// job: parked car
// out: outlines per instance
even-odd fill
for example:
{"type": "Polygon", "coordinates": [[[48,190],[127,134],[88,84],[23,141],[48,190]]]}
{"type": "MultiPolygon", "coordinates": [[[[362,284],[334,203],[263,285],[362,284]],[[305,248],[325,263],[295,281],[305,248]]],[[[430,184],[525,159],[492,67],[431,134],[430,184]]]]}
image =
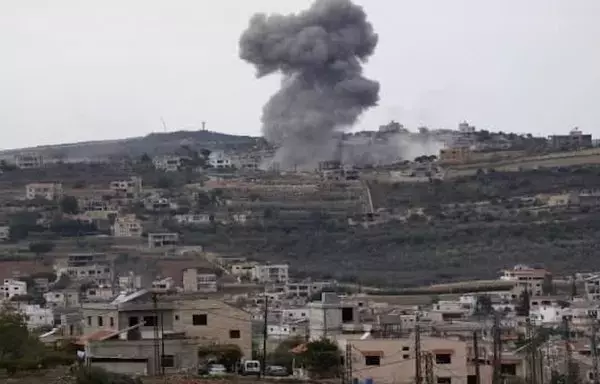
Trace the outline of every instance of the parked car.
{"type": "Polygon", "coordinates": [[[221,376],[227,374],[227,371],[224,365],[220,364],[214,364],[210,365],[208,370],[208,374],[212,376],[221,376]]]}
{"type": "Polygon", "coordinates": [[[266,375],[271,376],[288,376],[288,372],[286,368],[282,366],[267,366],[266,371],[266,375]]]}

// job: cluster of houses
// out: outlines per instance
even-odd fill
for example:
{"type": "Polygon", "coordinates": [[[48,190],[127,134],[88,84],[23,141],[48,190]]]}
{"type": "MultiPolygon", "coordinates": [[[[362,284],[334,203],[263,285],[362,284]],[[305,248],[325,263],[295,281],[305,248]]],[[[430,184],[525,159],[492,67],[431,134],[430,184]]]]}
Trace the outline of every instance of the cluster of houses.
{"type": "MultiPolygon", "coordinates": [[[[568,347],[574,362],[578,364],[582,382],[592,382],[593,364],[590,349],[590,338],[600,312],[600,274],[578,274],[572,282],[584,287],[580,295],[548,295],[546,291],[551,275],[546,269],[519,265],[503,272],[498,281],[505,290],[462,294],[451,300],[431,300],[427,296],[420,302],[404,302],[403,297],[358,293],[343,293],[336,281],[297,280],[291,277],[287,264],[271,265],[230,257],[207,257],[214,265],[214,271],[186,267],[180,275],[163,277],[148,281],[140,274],[132,272],[119,273],[105,253],[69,254],[54,266],[58,281],[64,273],[74,282],[87,283],[57,288],[53,280],[41,284],[45,305],[10,303],[26,315],[30,328],[47,327],[48,331],[41,336],[42,341],[51,344],[63,338],[74,339],[81,347],[89,364],[131,374],[155,374],[163,368],[155,353],[156,338],[164,345],[163,367],[167,373],[194,371],[202,363],[197,352],[199,347],[221,344],[237,345],[247,359],[262,352],[263,340],[270,354],[285,340],[293,338],[307,342],[324,338],[334,341],[352,362],[352,377],[362,380],[372,379],[376,382],[412,382],[415,378],[415,360],[418,352],[431,357],[433,372],[438,382],[470,383],[478,365],[481,382],[491,383],[494,365],[499,363],[503,375],[527,378],[534,374],[548,379],[562,368],[558,363],[568,347]],[[551,337],[538,346],[540,363],[532,368],[526,346],[530,328],[562,330],[567,321],[572,332],[569,345],[560,336],[551,337]],[[528,314],[518,314],[525,291],[529,293],[528,314]],[[481,314],[481,297],[488,297],[491,314],[481,314]],[[500,328],[500,338],[492,331],[500,328]]],[[[28,288],[23,278],[5,279],[2,289],[5,300],[28,293],[28,288]]],[[[296,366],[290,374],[300,377],[307,375],[302,366],[296,366]]],[[[301,354],[303,343],[291,351],[301,354]]]]}

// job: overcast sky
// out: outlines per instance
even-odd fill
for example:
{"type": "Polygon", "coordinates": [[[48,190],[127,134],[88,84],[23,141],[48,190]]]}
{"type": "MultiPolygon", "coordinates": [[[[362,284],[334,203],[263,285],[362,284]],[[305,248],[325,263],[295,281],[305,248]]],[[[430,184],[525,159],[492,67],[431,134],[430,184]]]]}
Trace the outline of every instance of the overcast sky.
{"type": "MultiPolygon", "coordinates": [[[[211,131],[259,135],[261,107],[278,86],[278,77],[255,80],[253,67],[238,58],[238,39],[253,12],[293,12],[307,7],[312,1],[308,0],[0,0],[0,149],[54,143],[136,136],[162,130],[161,115],[169,130],[198,129],[204,120],[211,131]]],[[[481,128],[541,134],[564,132],[575,126],[600,136],[600,0],[355,0],[363,4],[380,37],[379,46],[366,68],[367,75],[381,82],[380,106],[366,113],[355,129],[374,129],[394,118],[412,129],[419,125],[454,128],[463,119],[481,128]]]]}

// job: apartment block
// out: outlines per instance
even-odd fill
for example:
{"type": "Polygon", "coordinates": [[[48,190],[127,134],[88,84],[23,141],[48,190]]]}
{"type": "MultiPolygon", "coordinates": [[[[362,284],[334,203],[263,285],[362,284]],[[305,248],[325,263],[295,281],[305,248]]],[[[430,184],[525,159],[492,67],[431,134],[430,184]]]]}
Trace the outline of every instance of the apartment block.
{"type": "Polygon", "coordinates": [[[543,284],[547,276],[551,276],[550,272],[543,268],[534,268],[523,265],[517,265],[513,268],[508,270],[504,270],[503,275],[499,278],[502,280],[515,282],[515,287],[513,290],[514,297],[518,297],[524,290],[528,290],[531,295],[535,296],[539,296],[543,295],[543,284]]]}
{"type": "Polygon", "coordinates": [[[62,307],[66,308],[71,307],[75,307],[79,306],[80,302],[80,295],[79,290],[75,289],[66,289],[64,290],[60,290],[47,292],[44,294],[44,298],[47,304],[48,305],[54,307],[62,307]]]}
{"type": "Polygon", "coordinates": [[[141,177],[134,176],[127,180],[122,180],[112,181],[109,186],[110,190],[116,195],[122,197],[135,198],[139,197],[142,191],[142,181],[141,177]]]}
{"type": "Polygon", "coordinates": [[[23,153],[17,154],[14,158],[14,162],[18,169],[33,169],[42,168],[44,165],[44,158],[41,154],[33,152],[29,152],[27,153],[23,153]]]}
{"type": "Polygon", "coordinates": [[[49,200],[57,200],[61,198],[63,194],[63,189],[61,183],[30,183],[32,184],[27,184],[25,188],[26,190],[25,196],[27,200],[32,200],[38,198],[49,200]]]}
{"type": "Polygon", "coordinates": [[[12,279],[4,279],[3,284],[0,288],[0,297],[6,299],[10,299],[16,296],[22,296],[27,294],[27,283],[23,281],[12,279]]]}
{"type": "Polygon", "coordinates": [[[253,267],[252,274],[252,278],[257,281],[261,283],[286,283],[289,279],[289,265],[285,264],[269,264],[267,265],[257,265],[253,267]]]}
{"type": "Polygon", "coordinates": [[[216,274],[212,273],[199,273],[196,268],[188,268],[183,271],[183,288],[184,292],[217,292],[217,278],[216,274]]]}
{"type": "Polygon", "coordinates": [[[148,233],[148,248],[172,247],[177,245],[179,241],[179,235],[176,233],[148,233]]]}
{"type": "Polygon", "coordinates": [[[142,222],[136,218],[137,217],[133,214],[121,216],[116,218],[113,227],[113,237],[131,237],[138,238],[142,236],[143,229],[142,222]]]}

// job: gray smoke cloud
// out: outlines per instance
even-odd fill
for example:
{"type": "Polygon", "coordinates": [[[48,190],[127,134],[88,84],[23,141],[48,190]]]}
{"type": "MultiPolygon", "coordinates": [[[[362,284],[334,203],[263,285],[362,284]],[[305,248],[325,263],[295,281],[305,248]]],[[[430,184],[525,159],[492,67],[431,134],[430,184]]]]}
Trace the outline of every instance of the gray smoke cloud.
{"type": "Polygon", "coordinates": [[[263,109],[262,120],[264,137],[272,144],[279,147],[278,160],[282,169],[303,166],[318,160],[329,160],[333,153],[327,150],[336,131],[350,128],[365,110],[376,105],[379,99],[379,83],[362,76],[362,65],[373,53],[378,41],[378,36],[368,21],[363,8],[354,4],[349,0],[316,0],[309,9],[296,14],[286,15],[275,15],[256,14],[251,18],[249,26],[240,39],[240,57],[257,68],[257,78],[278,72],[284,75],[280,90],[272,96],[263,109]]]}

